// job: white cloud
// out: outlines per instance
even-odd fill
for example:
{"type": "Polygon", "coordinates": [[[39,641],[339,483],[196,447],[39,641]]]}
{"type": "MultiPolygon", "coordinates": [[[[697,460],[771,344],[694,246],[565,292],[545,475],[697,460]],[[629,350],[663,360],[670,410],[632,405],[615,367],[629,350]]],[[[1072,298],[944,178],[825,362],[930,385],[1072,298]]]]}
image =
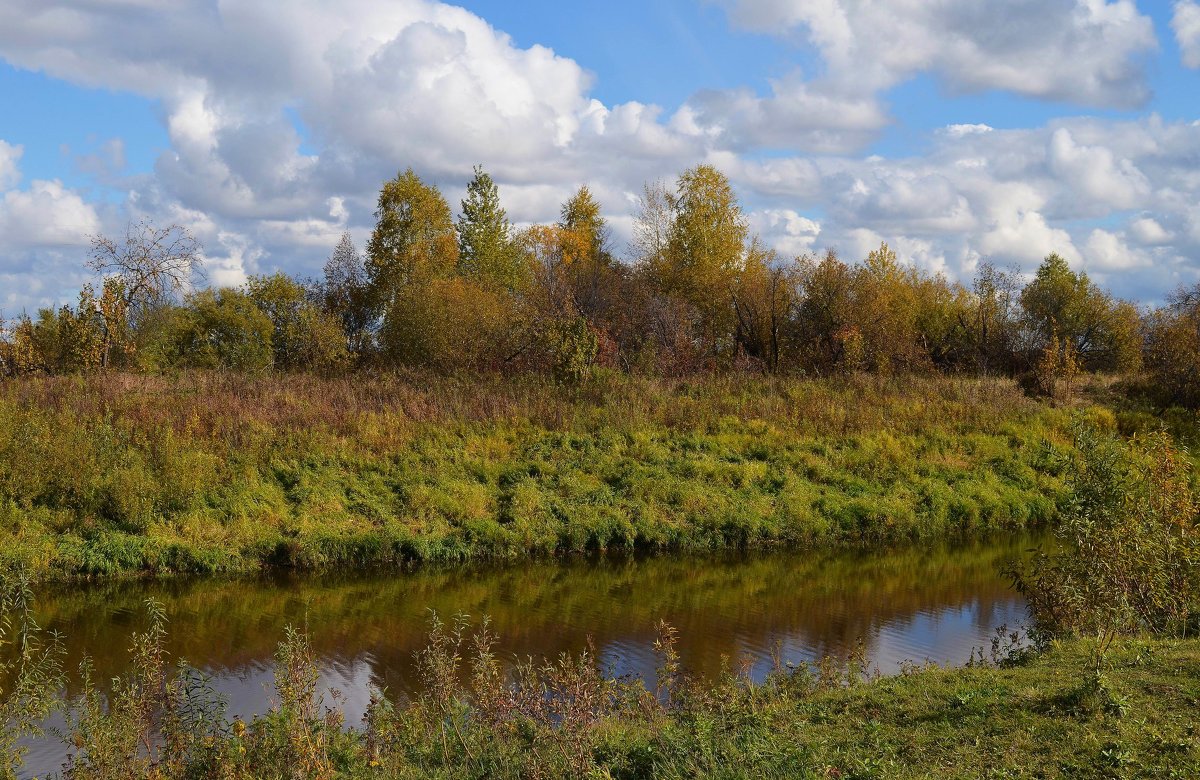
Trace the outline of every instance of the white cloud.
{"type": "Polygon", "coordinates": [[[0,140],[0,191],[16,185],[20,181],[19,161],[23,153],[23,147],[0,140]]]}
{"type": "Polygon", "coordinates": [[[59,181],[34,180],[26,190],[11,190],[0,196],[0,233],[8,247],[23,248],[45,246],[50,247],[85,246],[89,236],[99,232],[101,223],[95,209],[76,193],[68,189],[59,181]]]}
{"type": "Polygon", "coordinates": [[[820,223],[803,216],[791,209],[766,209],[761,211],[752,212],[749,216],[751,228],[759,234],[785,258],[789,258],[807,254],[814,249],[822,229],[820,223]]]}
{"type": "Polygon", "coordinates": [[[1109,147],[1078,144],[1069,129],[1061,126],[1051,134],[1047,158],[1050,169],[1068,189],[1070,204],[1086,213],[1089,209],[1094,213],[1102,214],[1115,209],[1129,209],[1144,201],[1150,190],[1150,184],[1142,172],[1129,159],[1118,159],[1109,147]]]}
{"type": "Polygon", "coordinates": [[[1137,241],[1145,245],[1165,245],[1174,239],[1176,235],[1166,230],[1156,219],[1149,217],[1142,217],[1133,221],[1129,227],[1130,232],[1137,241]]]}
{"type": "Polygon", "coordinates": [[[953,124],[946,127],[943,132],[951,138],[961,138],[968,135],[981,134],[992,132],[994,128],[985,124],[953,124]]]}
{"type": "MultiPolygon", "coordinates": [[[[122,0],[10,0],[0,4],[0,58],[76,83],[136,92],[159,103],[170,144],[150,173],[121,178],[125,150],[115,144],[78,162],[131,194],[121,210],[89,203],[57,181],[35,181],[18,190],[20,147],[0,142],[0,218],[14,233],[0,232],[0,274],[23,279],[32,301],[57,295],[49,282],[36,291],[34,276],[74,286],[79,254],[33,248],[79,244],[80,230],[117,229],[128,214],[187,225],[205,243],[210,283],[232,283],[275,268],[315,274],[343,230],[361,238],[368,228],[379,183],[409,165],[440,184],[454,206],[473,164],[482,162],[497,179],[510,216],[519,223],[551,220],[572,189],[586,181],[608,211],[618,251],[630,235],[632,200],[644,180],[667,179],[699,161],[716,164],[734,178],[756,229],[786,256],[833,245],[854,260],[886,239],[907,260],[930,270],[967,275],[981,259],[1020,263],[1027,271],[1051,250],[1110,274],[1115,284],[1153,285],[1176,277],[1200,251],[1200,175],[1194,163],[1200,123],[1069,118],[1035,128],[1009,130],[962,122],[932,132],[920,157],[857,157],[862,146],[892,121],[883,91],[924,72],[952,91],[1006,90],[1021,95],[1101,106],[1135,107],[1147,96],[1141,56],[1156,46],[1152,26],[1130,0],[1022,0],[1004,5],[982,0],[726,0],[738,23],[813,46],[821,61],[807,78],[796,71],[756,89],[698,90],[674,111],[637,102],[606,105],[590,96],[592,78],[579,64],[542,46],[522,47],[473,13],[435,0],[318,0],[283,4],[262,0],[215,4],[208,0],[122,0]]],[[[1176,35],[1186,26],[1189,2],[1176,4],[1176,35]]]]}
{"type": "Polygon", "coordinates": [[[1102,271],[1125,271],[1152,265],[1149,256],[1128,246],[1123,235],[1100,229],[1094,229],[1090,235],[1084,248],[1084,252],[1087,268],[1102,271]]]}
{"type": "Polygon", "coordinates": [[[1176,0],[1171,23],[1185,65],[1191,68],[1200,69],[1200,5],[1192,0],[1176,0]]]}
{"type": "Polygon", "coordinates": [[[869,0],[720,0],[737,23],[763,33],[788,35],[819,50],[829,67],[829,78],[845,85],[879,89],[890,87],[918,73],[930,72],[955,91],[1004,90],[1033,97],[1104,106],[1130,107],[1140,105],[1149,97],[1140,57],[1157,46],[1151,19],[1139,13],[1134,0],[1015,0],[1001,4],[990,0],[904,0],[898,3],[869,0]]]}

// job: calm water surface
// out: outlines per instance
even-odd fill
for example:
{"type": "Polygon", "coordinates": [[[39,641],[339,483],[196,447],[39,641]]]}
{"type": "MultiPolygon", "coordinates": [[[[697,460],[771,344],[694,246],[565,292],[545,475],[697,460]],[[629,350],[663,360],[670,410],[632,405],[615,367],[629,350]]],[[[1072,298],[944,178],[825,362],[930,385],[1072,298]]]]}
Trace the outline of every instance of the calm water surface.
{"type": "MultiPolygon", "coordinates": [[[[878,553],[773,552],[703,557],[665,557],[536,562],[507,567],[342,576],[280,576],[232,580],[179,580],[51,589],[39,595],[38,611],[43,626],[64,634],[71,669],[88,653],[101,680],[125,669],[130,633],[145,626],[145,599],[162,601],[170,621],[169,651],[212,675],[216,688],[228,698],[230,715],[251,716],[270,707],[274,651],[286,625],[307,626],[321,665],[322,685],[344,693],[348,724],[358,722],[373,690],[386,689],[393,697],[414,691],[413,653],[423,646],[431,609],[442,615],[490,616],[503,656],[549,656],[582,649],[590,636],[604,665],[613,673],[654,676],[654,625],[663,618],[679,630],[682,662],[695,675],[717,675],[726,659],[747,659],[758,676],[769,670],[771,653],[779,647],[785,660],[797,662],[832,654],[842,656],[862,641],[872,661],[885,674],[908,662],[965,663],[974,648],[987,647],[999,626],[1017,627],[1025,618],[1024,604],[999,573],[1000,566],[1033,546],[1029,536],[963,545],[932,545],[878,553]]],[[[43,774],[62,765],[66,750],[54,739],[33,744],[25,774],[43,774]]]]}

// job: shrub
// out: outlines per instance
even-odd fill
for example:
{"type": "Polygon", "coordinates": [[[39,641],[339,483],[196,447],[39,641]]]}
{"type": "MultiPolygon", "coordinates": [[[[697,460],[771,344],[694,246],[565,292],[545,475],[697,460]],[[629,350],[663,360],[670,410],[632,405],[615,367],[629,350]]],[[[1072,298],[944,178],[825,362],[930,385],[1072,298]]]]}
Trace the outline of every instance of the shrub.
{"type": "Polygon", "coordinates": [[[1200,591],[1200,510],[1193,486],[1192,464],[1166,434],[1139,435],[1128,441],[1082,426],[1076,433],[1077,458],[1068,467],[1069,490],[1061,508],[1057,551],[1039,553],[1024,567],[1011,573],[1018,589],[1026,596],[1037,629],[1044,637],[1063,634],[1177,633],[1186,631],[1190,611],[1196,607],[1200,591]]]}

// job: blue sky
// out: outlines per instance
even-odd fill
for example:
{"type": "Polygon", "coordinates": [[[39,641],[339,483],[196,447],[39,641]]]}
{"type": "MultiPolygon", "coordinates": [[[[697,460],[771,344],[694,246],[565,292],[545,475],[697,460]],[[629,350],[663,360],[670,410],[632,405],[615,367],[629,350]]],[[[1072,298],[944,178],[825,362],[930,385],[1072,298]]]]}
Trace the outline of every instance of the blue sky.
{"type": "Polygon", "coordinates": [[[1200,278],[1200,7],[1198,0],[907,0],[888,4],[861,0],[659,0],[596,2],[476,0],[456,6],[429,0],[300,0],[282,5],[264,0],[0,0],[0,309],[5,316],[70,299],[87,277],[82,265],[89,234],[121,232],[128,221],[143,218],[184,224],[203,242],[209,282],[232,285],[264,271],[315,274],[343,230],[364,241],[379,183],[410,165],[456,200],[477,162],[495,174],[512,217],[521,224],[552,220],[563,198],[585,181],[598,193],[612,222],[615,246],[625,252],[644,181],[666,180],[700,161],[714,163],[733,178],[755,230],[787,256],[833,248],[852,260],[886,240],[909,262],[965,281],[984,260],[1032,270],[1045,253],[1057,251],[1123,296],[1147,303],[1200,278]]]}

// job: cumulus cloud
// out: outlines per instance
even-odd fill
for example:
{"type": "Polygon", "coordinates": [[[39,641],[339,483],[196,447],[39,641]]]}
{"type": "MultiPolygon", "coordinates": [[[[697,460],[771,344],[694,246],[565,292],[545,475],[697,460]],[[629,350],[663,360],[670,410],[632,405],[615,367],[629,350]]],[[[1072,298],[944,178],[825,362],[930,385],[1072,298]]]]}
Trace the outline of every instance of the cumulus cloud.
{"type": "Polygon", "coordinates": [[[1014,263],[1029,273],[1048,252],[1058,252],[1075,265],[1101,276],[1122,294],[1157,296],[1185,279],[1200,246],[1200,178],[1191,174],[1193,157],[1200,146],[1200,125],[1186,122],[1167,123],[1153,116],[1138,121],[1116,122],[1087,119],[1059,120],[1044,128],[935,134],[931,147],[920,156],[905,158],[790,158],[765,160],[739,170],[738,179],[744,189],[771,203],[770,209],[820,209],[826,216],[821,221],[820,246],[835,246],[845,257],[856,259],[885,239],[908,262],[958,278],[967,278],[984,258],[1002,264],[1014,263]],[[1122,229],[1095,226],[1096,218],[1126,226],[1122,229]],[[803,182],[799,187],[783,186],[794,174],[803,182]]]}
{"type": "Polygon", "coordinates": [[[822,230],[820,223],[804,216],[791,209],[766,209],[750,214],[750,227],[786,258],[796,257],[810,253],[815,247],[822,230]]]}
{"type": "Polygon", "coordinates": [[[1181,52],[1184,64],[1191,68],[1200,69],[1200,5],[1193,0],[1176,0],[1174,7],[1171,25],[1181,52]]]}
{"type": "Polygon", "coordinates": [[[933,73],[950,89],[961,91],[1004,90],[1033,97],[1105,106],[1129,107],[1143,104],[1149,96],[1140,57],[1157,46],[1151,19],[1139,12],[1134,0],[1018,0],[999,4],[990,0],[876,2],[872,0],[720,0],[738,24],[760,32],[785,35],[817,48],[828,64],[830,80],[877,89],[887,88],[921,72],[933,73]]]}
{"type": "MultiPolygon", "coordinates": [[[[1107,107],[1140,106],[1148,96],[1141,59],[1156,46],[1152,25],[1131,0],[1025,0],[1000,6],[987,0],[876,2],[869,0],[722,0],[737,24],[787,38],[819,55],[811,73],[790,72],[758,89],[703,90],[673,109],[636,102],[605,104],[590,95],[593,77],[577,63],[542,45],[523,47],[470,11],[434,0],[309,0],[303,3],[193,0],[11,0],[0,5],[0,58],[78,84],[136,92],[159,104],[170,144],[150,172],[128,175],[119,142],[79,158],[77,167],[129,196],[121,211],[90,203],[60,182],[37,180],[19,188],[21,147],[0,143],[0,279],[28,287],[30,300],[54,295],[47,278],[73,283],[79,258],[61,248],[78,245],[81,236],[143,215],[188,226],[205,244],[209,282],[224,284],[276,269],[314,275],[343,230],[364,238],[381,180],[410,165],[439,184],[454,204],[475,163],[483,162],[500,183],[509,215],[519,223],[551,220],[571,190],[586,181],[608,211],[618,251],[628,239],[639,185],[705,161],[730,174],[745,200],[753,228],[787,256],[831,246],[855,260],[885,239],[909,262],[953,276],[969,273],[984,258],[1030,268],[1051,250],[1122,283],[1176,275],[1200,249],[1200,179],[1194,165],[1200,125],[1151,117],[1134,121],[1075,118],[1015,131],[962,122],[932,132],[920,157],[861,157],[861,149],[893,120],[881,95],[916,74],[930,73],[951,91],[1005,90],[1019,95],[1107,107]]],[[[1196,3],[1176,2],[1174,29],[1184,47],[1196,3]]]]}
{"type": "Polygon", "coordinates": [[[101,220],[93,206],[58,180],[32,180],[26,188],[18,188],[21,178],[19,166],[23,148],[0,140],[0,311],[16,311],[52,304],[77,285],[82,274],[62,271],[68,257],[86,245],[90,236],[100,231],[101,220]]]}
{"type": "Polygon", "coordinates": [[[101,223],[96,210],[77,193],[67,188],[59,180],[33,180],[26,189],[15,188],[21,177],[18,165],[23,149],[0,140],[0,234],[6,248],[56,247],[79,246],[86,244],[89,236],[98,232],[101,223]]]}
{"type": "MultiPolygon", "coordinates": [[[[1110,211],[1131,208],[1144,201],[1150,190],[1150,183],[1134,163],[1127,159],[1118,159],[1110,148],[1078,144],[1068,128],[1060,127],[1053,132],[1050,138],[1047,159],[1050,170],[1066,187],[1069,193],[1069,203],[1082,211],[1103,214],[1110,211]]],[[[1064,206],[1064,210],[1071,210],[1069,206],[1064,206]]]]}

